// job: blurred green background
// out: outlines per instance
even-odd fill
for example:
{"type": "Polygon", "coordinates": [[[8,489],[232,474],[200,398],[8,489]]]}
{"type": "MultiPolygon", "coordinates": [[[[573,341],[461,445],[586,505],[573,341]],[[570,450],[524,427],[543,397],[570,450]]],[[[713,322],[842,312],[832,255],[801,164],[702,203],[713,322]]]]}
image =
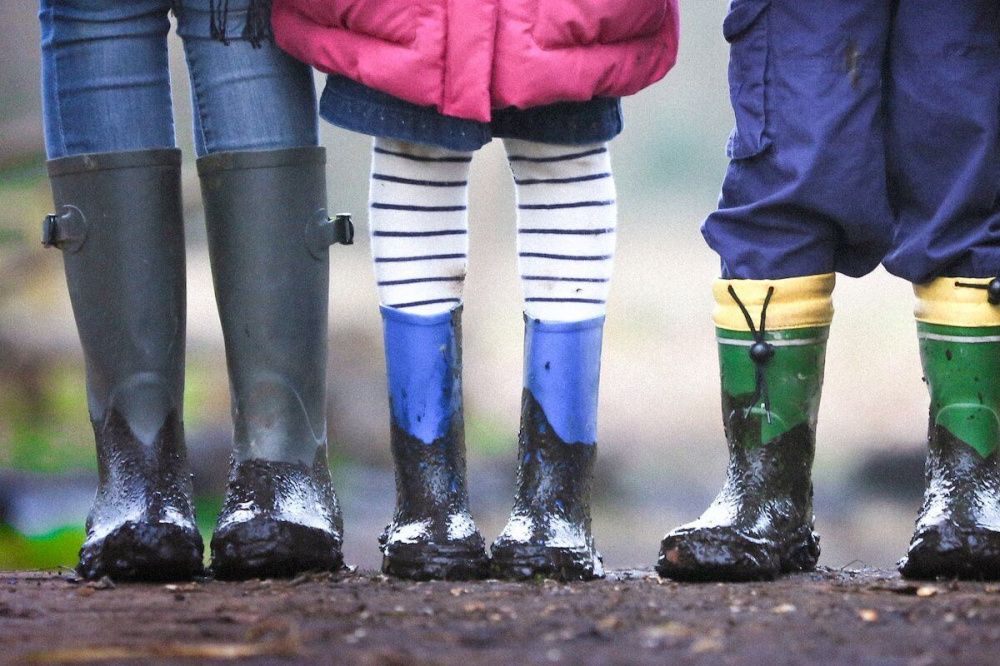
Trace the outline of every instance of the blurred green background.
{"type": "MultiPolygon", "coordinates": [[[[619,188],[620,236],[604,356],[595,532],[609,567],[651,566],[663,531],[696,517],[715,494],[724,475],[726,454],[720,417],[710,287],[718,261],[701,239],[698,226],[714,206],[725,167],[724,144],[732,122],[726,82],[727,50],[721,34],[725,0],[682,2],[682,43],[678,66],[662,82],[626,101],[626,130],[611,148],[619,188]]],[[[92,434],[86,411],[82,362],[58,252],[40,248],[39,223],[52,204],[46,180],[40,114],[36,5],[28,1],[0,3],[0,229],[0,569],[73,566],[96,481],[92,434]]],[[[817,525],[823,536],[823,564],[837,567],[860,562],[887,567],[904,552],[920,498],[927,401],[917,357],[909,287],[880,270],[862,280],[839,279],[815,469],[817,525]]],[[[331,464],[345,511],[347,562],[377,568],[376,535],[392,514],[393,494],[379,320],[367,245],[366,205],[369,139],[325,126],[323,140],[329,151],[330,209],[354,212],[360,242],[350,248],[335,246],[331,263],[329,418],[331,464]]],[[[484,148],[474,162],[471,201],[472,244],[465,316],[466,401],[472,507],[487,540],[501,528],[512,497],[520,387],[521,317],[515,251],[513,192],[500,146],[484,148]]],[[[199,519],[209,534],[225,479],[231,428],[221,332],[214,304],[191,139],[187,78],[178,38],[170,36],[178,142],[186,154],[184,181],[188,240],[189,332],[185,423],[196,479],[199,519]]]]}

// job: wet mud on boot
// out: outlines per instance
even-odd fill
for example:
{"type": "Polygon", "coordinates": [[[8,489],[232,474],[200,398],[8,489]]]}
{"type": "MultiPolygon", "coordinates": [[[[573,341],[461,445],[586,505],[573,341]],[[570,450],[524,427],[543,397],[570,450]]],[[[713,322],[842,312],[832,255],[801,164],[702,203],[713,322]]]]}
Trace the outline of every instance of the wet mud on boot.
{"type": "Polygon", "coordinates": [[[202,574],[203,544],[195,523],[182,421],[183,367],[185,343],[185,261],[180,189],[180,151],[171,148],[68,156],[47,163],[56,209],[44,222],[43,244],[62,251],[68,289],[87,367],[88,410],[94,427],[100,483],[87,522],[87,536],[80,552],[78,573],[85,578],[109,577],[119,580],[183,580],[202,574]]]}
{"type": "MultiPolygon", "coordinates": [[[[819,537],[813,530],[811,471],[814,433],[803,423],[764,446],[753,447],[731,446],[729,467],[724,487],[707,511],[696,521],[673,531],[663,539],[656,568],[660,575],[678,580],[731,581],[769,580],[782,573],[813,570],[820,554],[819,537]]],[[[734,418],[728,426],[735,441],[740,441],[740,420],[734,418]]]]}
{"type": "Polygon", "coordinates": [[[661,543],[656,569],[661,576],[688,581],[743,581],[772,579],[783,573],[813,570],[820,554],[819,539],[813,528],[811,469],[815,450],[815,430],[821,390],[833,284],[832,274],[771,281],[721,280],[715,284],[716,318],[722,385],[722,410],[730,460],[724,487],[701,517],[668,533],[661,543]],[[758,311],[757,325],[749,310],[758,311]],[[779,330],[767,330],[767,321],[779,330]]]}
{"type": "Polygon", "coordinates": [[[492,569],[495,577],[509,579],[530,579],[537,576],[565,581],[590,580],[604,577],[603,561],[596,549],[591,531],[590,504],[593,467],[596,451],[595,444],[564,442],[556,435],[543,410],[530,391],[524,390],[522,405],[522,429],[519,439],[519,462],[515,503],[504,531],[491,545],[492,569]]]}
{"type": "Polygon", "coordinates": [[[1000,279],[941,278],[915,288],[917,299],[916,315],[921,361],[930,396],[925,496],[907,554],[898,565],[904,577],[921,579],[936,578],[1000,579],[1000,380],[1000,279]]]}
{"type": "Polygon", "coordinates": [[[958,439],[943,427],[931,425],[930,453],[926,465],[926,486],[925,497],[907,555],[899,564],[900,571],[905,577],[919,579],[945,578],[1000,579],[1000,469],[996,453],[986,458],[968,444],[958,439]]]}
{"type": "Polygon", "coordinates": [[[420,316],[382,307],[391,415],[390,433],[396,480],[396,509],[392,520],[378,540],[383,554],[382,570],[386,574],[414,580],[465,580],[486,578],[489,570],[485,542],[475,524],[469,507],[461,387],[461,306],[440,315],[420,316]]]}
{"type": "Polygon", "coordinates": [[[351,240],[336,233],[337,225],[326,215],[325,150],[316,146],[285,149],[215,153],[198,159],[213,279],[225,342],[234,430],[232,464],[224,504],[212,540],[212,570],[217,578],[289,577],[306,570],[338,570],[342,565],[342,521],[327,462],[326,385],[329,278],[329,244],[351,240]]]}
{"type": "Polygon", "coordinates": [[[167,581],[188,579],[202,574],[203,543],[195,522],[191,493],[191,480],[183,447],[182,428],[175,414],[170,414],[149,448],[143,445],[118,413],[112,410],[104,424],[94,430],[102,444],[98,458],[99,486],[94,505],[87,519],[87,538],[80,551],[77,573],[86,579],[98,579],[106,575],[117,580],[167,581]]]}
{"type": "Polygon", "coordinates": [[[343,527],[340,509],[333,489],[324,451],[312,465],[254,459],[233,464],[226,497],[211,543],[213,575],[218,579],[239,580],[251,578],[290,577],[308,570],[337,571],[343,567],[342,548],[343,527]]]}
{"type": "Polygon", "coordinates": [[[462,421],[458,419],[452,423],[452,432],[447,436],[426,444],[393,424],[391,433],[393,453],[397,466],[397,508],[392,521],[380,536],[379,541],[383,556],[382,570],[386,574],[414,580],[469,580],[485,578],[489,572],[484,540],[476,527],[469,508],[465,479],[464,451],[456,453],[454,441],[461,436],[462,421]]]}

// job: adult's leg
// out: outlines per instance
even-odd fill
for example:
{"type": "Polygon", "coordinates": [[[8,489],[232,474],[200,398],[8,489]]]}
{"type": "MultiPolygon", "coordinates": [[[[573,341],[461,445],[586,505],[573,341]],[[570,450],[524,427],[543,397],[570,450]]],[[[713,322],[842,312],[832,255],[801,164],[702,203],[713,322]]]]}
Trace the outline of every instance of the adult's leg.
{"type": "Polygon", "coordinates": [[[215,289],[226,346],[234,426],[234,450],[227,492],[212,540],[213,570],[221,578],[288,576],[307,569],[335,569],[341,566],[342,519],[328,470],[325,397],[330,224],[326,217],[325,151],[318,147],[315,99],[310,70],[265,41],[257,47],[243,37],[249,1],[227,3],[224,42],[213,37],[211,4],[206,0],[185,0],[178,16],[178,32],[182,35],[191,81],[196,144],[215,289]]]}
{"type": "Polygon", "coordinates": [[[149,0],[128,3],[43,0],[41,7],[45,130],[56,213],[46,221],[46,242],[63,250],[68,286],[86,361],[88,405],[95,432],[99,467],[99,489],[87,522],[87,538],[81,550],[79,570],[84,577],[147,578],[184,578],[201,572],[202,541],[195,527],[190,480],[183,439],[182,408],[185,317],[184,247],[180,189],[180,157],[174,146],[166,52],[169,2],[149,0]]]}
{"type": "Polygon", "coordinates": [[[920,0],[899,3],[891,46],[891,76],[888,87],[890,192],[899,221],[893,248],[884,263],[889,271],[915,283],[917,325],[923,372],[931,396],[925,497],[907,556],[900,562],[902,574],[911,577],[1000,577],[1000,360],[1000,176],[1000,6],[988,0],[944,4],[920,0]]]}

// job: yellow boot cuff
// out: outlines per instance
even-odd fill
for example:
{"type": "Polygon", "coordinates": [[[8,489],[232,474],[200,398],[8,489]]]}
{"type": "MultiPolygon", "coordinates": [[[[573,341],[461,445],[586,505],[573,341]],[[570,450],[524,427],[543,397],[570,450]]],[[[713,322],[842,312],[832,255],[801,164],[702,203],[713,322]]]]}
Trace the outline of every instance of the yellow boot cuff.
{"type": "Polygon", "coordinates": [[[965,327],[991,327],[1000,326],[1000,305],[993,305],[988,302],[985,287],[995,278],[976,278],[942,277],[923,284],[913,286],[916,299],[914,314],[917,321],[932,324],[965,327]]]}
{"type": "Polygon", "coordinates": [[[832,294],[835,283],[835,273],[771,280],[716,280],[713,286],[715,305],[713,317],[716,326],[723,329],[738,331],[748,331],[748,325],[733,293],[749,312],[755,326],[759,326],[761,311],[769,290],[774,288],[766,310],[766,330],[771,331],[827,326],[831,323],[833,316],[832,294]]]}

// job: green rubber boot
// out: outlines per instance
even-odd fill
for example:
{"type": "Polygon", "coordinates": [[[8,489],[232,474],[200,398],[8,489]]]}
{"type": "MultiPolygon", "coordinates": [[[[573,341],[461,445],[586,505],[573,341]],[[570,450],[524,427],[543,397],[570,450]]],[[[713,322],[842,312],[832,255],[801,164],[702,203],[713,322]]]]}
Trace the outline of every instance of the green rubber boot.
{"type": "Polygon", "coordinates": [[[680,580],[765,580],[787,572],[813,569],[819,556],[819,537],[813,530],[811,469],[815,448],[815,433],[823,376],[826,343],[832,312],[832,274],[770,281],[720,281],[716,287],[716,320],[721,374],[723,415],[730,457],[726,481],[718,496],[700,518],[668,533],[662,541],[657,566],[660,575],[680,580]]]}
{"type": "Polygon", "coordinates": [[[183,580],[202,574],[203,544],[195,523],[191,478],[184,441],[183,402],[185,331],[185,268],[179,151],[174,148],[76,155],[49,161],[48,166],[56,212],[46,218],[42,244],[62,250],[68,289],[86,362],[88,406],[96,441],[99,486],[86,522],[87,534],[76,571],[91,580],[107,576],[119,580],[183,580]]]}
{"type": "Polygon", "coordinates": [[[212,569],[217,578],[236,579],[293,575],[306,570],[338,570],[342,565],[342,517],[327,463],[326,384],[329,244],[350,241],[348,228],[326,218],[325,151],[315,146],[288,149],[215,153],[197,161],[205,207],[211,265],[226,347],[234,428],[234,451],[226,496],[212,539],[212,569]]]}
{"type": "Polygon", "coordinates": [[[997,450],[1000,445],[1000,309],[990,298],[1000,302],[1000,280],[942,278],[918,287],[917,325],[922,365],[931,400],[930,408],[925,496],[907,556],[900,561],[900,573],[909,578],[955,577],[979,579],[1000,577],[1000,467],[997,450]]]}

